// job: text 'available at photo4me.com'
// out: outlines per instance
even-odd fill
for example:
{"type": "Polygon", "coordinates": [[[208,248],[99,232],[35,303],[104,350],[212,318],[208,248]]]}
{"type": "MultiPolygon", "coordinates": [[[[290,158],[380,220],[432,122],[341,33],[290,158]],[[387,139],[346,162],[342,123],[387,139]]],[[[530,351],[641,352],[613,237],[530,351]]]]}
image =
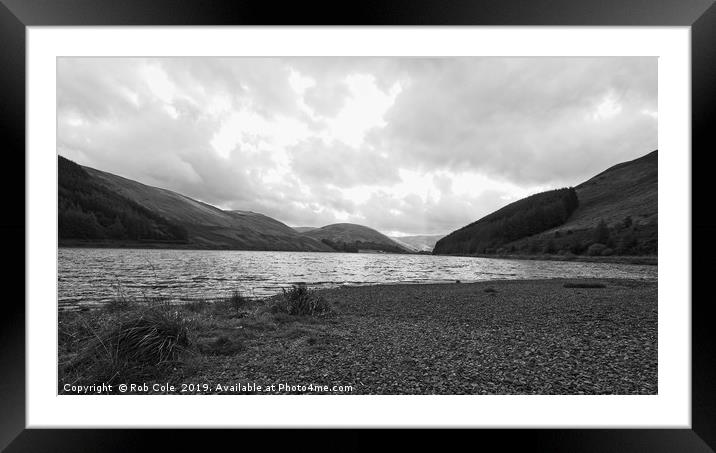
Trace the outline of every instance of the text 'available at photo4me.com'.
{"type": "Polygon", "coordinates": [[[269,383],[264,384],[253,382],[214,383],[206,382],[182,383],[155,383],[136,382],[132,383],[109,384],[102,383],[87,385],[79,385],[65,384],[62,389],[63,393],[68,395],[103,394],[185,394],[258,394],[262,393],[281,394],[321,393],[326,394],[348,394],[354,391],[354,387],[350,385],[310,383],[304,384],[299,383],[293,384],[285,382],[269,383]]]}

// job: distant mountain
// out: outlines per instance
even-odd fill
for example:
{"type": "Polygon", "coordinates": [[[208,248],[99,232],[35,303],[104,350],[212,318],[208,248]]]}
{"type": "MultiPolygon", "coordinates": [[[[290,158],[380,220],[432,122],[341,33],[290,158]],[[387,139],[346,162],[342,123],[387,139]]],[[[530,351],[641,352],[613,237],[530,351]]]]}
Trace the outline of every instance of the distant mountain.
{"type": "Polygon", "coordinates": [[[294,230],[300,233],[303,233],[317,229],[319,227],[293,227],[294,230]]]}
{"type": "Polygon", "coordinates": [[[149,186],[132,180],[88,167],[82,167],[58,155],[59,164],[60,230],[60,242],[71,240],[96,241],[106,242],[139,241],[148,246],[154,246],[169,242],[189,248],[256,250],[313,251],[334,251],[319,240],[301,235],[286,225],[265,215],[244,211],[226,211],[168,190],[149,186]],[[76,217],[78,212],[83,216],[80,223],[91,225],[93,216],[103,229],[95,234],[78,234],[61,227],[68,212],[76,217]],[[128,229],[135,223],[140,222],[142,234],[109,234],[111,217],[113,225],[118,218],[119,224],[116,230],[128,229]],[[75,180],[81,180],[83,185],[76,189],[75,180]],[[114,212],[129,212],[123,217],[114,212]],[[86,202],[87,197],[93,202],[86,202]]]}
{"type": "Polygon", "coordinates": [[[365,226],[348,223],[337,223],[308,231],[302,234],[320,241],[338,251],[353,252],[368,250],[395,253],[404,253],[413,251],[406,247],[401,245],[390,238],[375,230],[365,226]]]}
{"type": "Polygon", "coordinates": [[[555,224],[549,225],[545,221],[544,215],[538,215],[520,226],[526,228],[519,237],[495,242],[485,241],[486,236],[478,231],[466,235],[465,231],[477,224],[494,226],[496,231],[514,226],[513,218],[504,215],[507,210],[523,216],[529,209],[538,212],[541,208],[549,218],[547,206],[539,197],[544,194],[534,195],[511,204],[453,233],[437,243],[433,253],[484,254],[496,253],[515,254],[565,253],[597,255],[650,255],[658,252],[658,151],[654,151],[640,158],[613,166],[575,187],[577,206],[562,222],[556,222],[557,218],[552,218],[555,224]],[[461,236],[461,246],[454,247],[456,236],[461,236]],[[521,209],[513,209],[521,204],[521,209]]]}
{"type": "Polygon", "coordinates": [[[445,235],[415,235],[413,236],[401,236],[399,237],[391,236],[389,237],[401,245],[410,249],[416,252],[432,252],[437,241],[445,235]]]}

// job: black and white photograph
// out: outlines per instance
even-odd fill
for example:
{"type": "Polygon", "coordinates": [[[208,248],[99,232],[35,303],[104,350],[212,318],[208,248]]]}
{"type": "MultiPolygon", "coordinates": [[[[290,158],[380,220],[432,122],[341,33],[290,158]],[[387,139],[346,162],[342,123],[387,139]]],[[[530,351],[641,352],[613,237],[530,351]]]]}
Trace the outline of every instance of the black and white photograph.
{"type": "Polygon", "coordinates": [[[57,393],[61,395],[487,395],[658,395],[658,58],[653,56],[504,56],[139,57],[65,56],[56,60],[57,232],[57,393]]]}

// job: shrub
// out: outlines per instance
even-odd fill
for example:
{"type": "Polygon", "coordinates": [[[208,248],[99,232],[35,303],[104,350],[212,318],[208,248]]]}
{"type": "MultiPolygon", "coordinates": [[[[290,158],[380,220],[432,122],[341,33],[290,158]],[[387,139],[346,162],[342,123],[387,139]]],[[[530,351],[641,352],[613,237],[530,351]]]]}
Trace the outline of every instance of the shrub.
{"type": "Polygon", "coordinates": [[[308,316],[327,314],[330,310],[330,305],[322,297],[318,296],[314,290],[310,290],[304,285],[294,285],[289,291],[284,289],[282,295],[272,307],[273,312],[282,312],[291,315],[297,316],[310,315],[308,316]]]}
{"type": "Polygon", "coordinates": [[[610,237],[610,233],[605,221],[602,218],[597,225],[594,231],[594,242],[597,243],[604,244],[608,241],[610,237]]]}
{"type": "Polygon", "coordinates": [[[595,244],[590,245],[588,249],[587,250],[587,254],[590,256],[598,256],[602,255],[602,253],[606,248],[607,247],[603,244],[599,243],[595,243],[595,244]]]}
{"type": "Polygon", "coordinates": [[[238,291],[234,291],[231,296],[220,300],[215,304],[216,310],[218,312],[228,312],[234,315],[241,315],[247,308],[250,303],[250,299],[244,296],[238,291]]]}
{"type": "Polygon", "coordinates": [[[624,254],[633,253],[634,249],[638,244],[637,240],[633,233],[628,232],[623,236],[622,236],[618,244],[617,248],[618,254],[624,254]]]}
{"type": "Polygon", "coordinates": [[[605,248],[601,253],[602,256],[611,256],[613,253],[613,249],[611,248],[605,248]]]}
{"type": "Polygon", "coordinates": [[[576,240],[569,246],[569,250],[572,254],[577,255],[581,254],[584,250],[584,246],[582,242],[580,240],[576,240]]]}
{"type": "Polygon", "coordinates": [[[249,304],[249,300],[245,297],[238,291],[234,291],[230,298],[228,299],[228,303],[232,310],[238,313],[245,308],[249,304]]]}

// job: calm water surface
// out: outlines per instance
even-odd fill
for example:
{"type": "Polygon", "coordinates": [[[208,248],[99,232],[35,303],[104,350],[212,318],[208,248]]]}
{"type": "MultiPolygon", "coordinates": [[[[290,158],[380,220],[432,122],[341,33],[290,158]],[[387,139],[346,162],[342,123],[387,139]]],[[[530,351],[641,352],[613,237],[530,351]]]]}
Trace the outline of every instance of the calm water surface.
{"type": "Polygon", "coordinates": [[[499,279],[576,278],[582,277],[657,279],[657,266],[619,264],[516,260],[420,255],[237,251],[60,248],[58,255],[58,286],[59,304],[66,307],[89,304],[101,304],[121,295],[132,297],[159,297],[175,300],[209,299],[225,297],[236,289],[250,296],[260,297],[274,294],[301,281],[313,287],[328,287],[388,283],[405,283],[468,282],[499,279]]]}

